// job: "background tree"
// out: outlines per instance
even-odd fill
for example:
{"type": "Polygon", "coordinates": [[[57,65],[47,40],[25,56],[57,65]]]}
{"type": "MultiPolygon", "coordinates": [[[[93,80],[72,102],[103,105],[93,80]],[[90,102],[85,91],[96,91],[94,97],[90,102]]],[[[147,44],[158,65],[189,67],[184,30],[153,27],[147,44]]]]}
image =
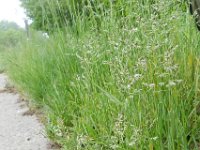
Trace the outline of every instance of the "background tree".
{"type": "Polygon", "coordinates": [[[17,45],[22,39],[25,35],[24,34],[24,30],[19,27],[16,23],[12,22],[5,21],[1,21],[0,24],[0,51],[2,51],[8,49],[17,45]]]}
{"type": "Polygon", "coordinates": [[[119,17],[124,17],[128,15],[128,11],[135,2],[136,1],[116,0],[62,0],[56,0],[52,1],[48,0],[21,0],[22,4],[26,11],[27,16],[33,21],[32,26],[33,27],[38,30],[41,30],[49,32],[53,31],[58,28],[62,28],[71,25],[76,25],[77,21],[78,20],[82,20],[86,23],[88,21],[96,22],[96,26],[100,26],[102,18],[102,17],[110,15],[119,19],[119,17]],[[87,21],[85,21],[86,18],[87,21]]]}
{"type": "Polygon", "coordinates": [[[124,22],[127,22],[127,20],[134,22],[134,15],[131,13],[138,9],[142,11],[145,14],[149,14],[154,11],[159,14],[155,8],[154,4],[156,4],[159,0],[147,0],[152,5],[149,7],[143,7],[147,1],[145,0],[89,0],[21,0],[22,4],[26,11],[27,16],[33,21],[31,26],[36,29],[48,32],[51,32],[57,29],[61,29],[67,26],[71,26],[76,27],[81,20],[83,24],[90,23],[97,28],[100,28],[103,20],[109,21],[107,19],[115,20],[120,23],[120,26],[123,26],[124,22]]]}

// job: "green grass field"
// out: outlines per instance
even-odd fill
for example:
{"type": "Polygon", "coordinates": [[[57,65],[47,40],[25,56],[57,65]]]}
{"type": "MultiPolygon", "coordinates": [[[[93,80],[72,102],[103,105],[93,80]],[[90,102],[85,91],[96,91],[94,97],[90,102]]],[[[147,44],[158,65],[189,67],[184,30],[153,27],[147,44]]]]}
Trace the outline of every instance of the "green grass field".
{"type": "Polygon", "coordinates": [[[48,137],[61,145],[66,150],[84,149],[91,150],[166,150],[184,150],[191,149],[198,150],[200,142],[200,57],[200,33],[196,30],[193,19],[186,10],[186,6],[170,0],[165,2],[159,0],[152,6],[149,0],[143,4],[138,1],[135,6],[129,6],[131,12],[125,18],[107,17],[102,17],[102,23],[98,30],[94,30],[96,25],[92,20],[88,23],[81,20],[76,25],[79,35],[75,34],[70,27],[66,29],[67,32],[62,31],[52,34],[49,39],[39,38],[36,36],[16,47],[14,52],[9,53],[6,63],[6,69],[9,76],[14,82],[18,88],[22,90],[30,96],[33,103],[43,108],[47,119],[45,124],[48,137]],[[87,28],[82,29],[83,25],[87,28]]]}

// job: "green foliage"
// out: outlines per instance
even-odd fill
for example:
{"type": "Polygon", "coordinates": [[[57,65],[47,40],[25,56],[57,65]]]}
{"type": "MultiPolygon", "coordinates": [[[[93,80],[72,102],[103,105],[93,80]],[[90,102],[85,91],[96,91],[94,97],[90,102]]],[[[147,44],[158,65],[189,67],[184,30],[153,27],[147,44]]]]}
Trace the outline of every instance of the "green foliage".
{"type": "Polygon", "coordinates": [[[10,50],[8,49],[12,49],[19,44],[20,40],[21,41],[23,37],[23,30],[21,29],[20,28],[16,23],[12,22],[5,21],[1,21],[0,24],[0,71],[1,73],[4,69],[3,60],[5,58],[4,55],[6,53],[10,50]]]}
{"type": "Polygon", "coordinates": [[[16,23],[5,21],[1,21],[0,24],[0,51],[3,51],[16,46],[22,39],[24,35],[23,34],[24,31],[21,29],[20,28],[16,23]]]}
{"type": "Polygon", "coordinates": [[[5,21],[1,21],[0,24],[0,30],[5,30],[12,29],[17,30],[21,28],[14,22],[5,21]]]}
{"type": "Polygon", "coordinates": [[[99,29],[106,18],[108,22],[109,21],[116,20],[123,20],[134,19],[133,13],[135,9],[140,9],[146,14],[146,12],[151,13],[151,11],[155,11],[155,13],[160,13],[155,10],[153,6],[158,1],[154,0],[143,1],[133,0],[134,1],[126,0],[56,0],[52,1],[46,0],[21,0],[23,6],[26,10],[27,15],[33,21],[32,25],[35,29],[50,32],[57,30],[58,28],[61,29],[65,28],[67,26],[77,26],[81,22],[83,26],[87,26],[88,22],[94,27],[99,29]],[[147,2],[150,6],[148,7],[144,6],[147,2]]]}
{"type": "MultiPolygon", "coordinates": [[[[59,8],[57,5],[56,1],[51,1],[53,4],[54,5],[57,7],[54,8],[58,7],[54,12],[58,19],[57,18],[55,22],[53,19],[55,19],[54,16],[54,15],[51,9],[51,7],[48,0],[21,0],[22,4],[22,6],[26,9],[26,13],[29,18],[33,20],[32,26],[36,29],[46,31],[51,31],[62,24],[63,26],[64,22],[64,18],[63,20],[60,15],[61,11],[60,6],[59,8]]],[[[64,13],[63,11],[62,13],[64,13]]]]}

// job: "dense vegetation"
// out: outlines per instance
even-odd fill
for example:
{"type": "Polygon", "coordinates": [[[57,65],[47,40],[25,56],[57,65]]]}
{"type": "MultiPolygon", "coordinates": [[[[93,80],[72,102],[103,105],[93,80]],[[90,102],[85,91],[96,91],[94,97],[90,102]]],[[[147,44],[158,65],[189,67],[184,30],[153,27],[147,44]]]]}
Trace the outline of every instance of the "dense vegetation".
{"type": "Polygon", "coordinates": [[[20,28],[16,23],[12,22],[5,21],[1,21],[0,24],[0,71],[1,73],[4,69],[4,65],[2,65],[3,61],[2,62],[4,55],[4,54],[8,53],[9,49],[12,49],[16,47],[24,38],[24,33],[23,29],[20,28]]]}
{"type": "Polygon", "coordinates": [[[50,38],[45,38],[32,33],[32,38],[15,47],[15,51],[11,53],[7,62],[7,72],[18,88],[29,94],[35,104],[43,108],[47,117],[46,126],[47,136],[60,144],[66,150],[82,149],[113,150],[145,149],[156,150],[168,149],[173,150],[199,149],[200,135],[200,101],[199,82],[200,72],[199,46],[200,39],[191,16],[187,12],[187,3],[176,0],[161,1],[157,0],[118,0],[112,1],[108,0],[102,1],[89,0],[85,1],[52,0],[22,0],[24,6],[27,10],[27,14],[33,19],[33,26],[40,30],[49,31],[50,38]],[[63,10],[67,11],[70,17],[63,12],[63,10]]]}

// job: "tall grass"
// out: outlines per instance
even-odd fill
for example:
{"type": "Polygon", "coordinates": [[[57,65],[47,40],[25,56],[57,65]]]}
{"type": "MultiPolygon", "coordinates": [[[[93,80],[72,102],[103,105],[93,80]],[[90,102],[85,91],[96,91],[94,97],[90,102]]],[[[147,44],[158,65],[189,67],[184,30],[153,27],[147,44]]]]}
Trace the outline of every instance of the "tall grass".
{"type": "Polygon", "coordinates": [[[7,73],[20,89],[29,94],[34,103],[44,108],[47,116],[46,129],[48,136],[63,146],[63,149],[89,149],[122,150],[142,149],[158,150],[165,149],[174,150],[199,149],[200,132],[199,103],[200,94],[199,91],[200,64],[199,53],[199,34],[196,30],[192,19],[185,10],[185,5],[172,0],[166,1],[128,1],[119,1],[116,9],[110,6],[110,14],[99,13],[101,26],[98,25],[95,15],[88,19],[86,16],[77,16],[73,27],[66,27],[66,31],[60,30],[48,39],[41,39],[33,38],[27,42],[22,43],[8,58],[7,65],[7,73]],[[126,16],[118,16],[120,9],[117,8],[122,8],[126,10],[126,16]]]}

